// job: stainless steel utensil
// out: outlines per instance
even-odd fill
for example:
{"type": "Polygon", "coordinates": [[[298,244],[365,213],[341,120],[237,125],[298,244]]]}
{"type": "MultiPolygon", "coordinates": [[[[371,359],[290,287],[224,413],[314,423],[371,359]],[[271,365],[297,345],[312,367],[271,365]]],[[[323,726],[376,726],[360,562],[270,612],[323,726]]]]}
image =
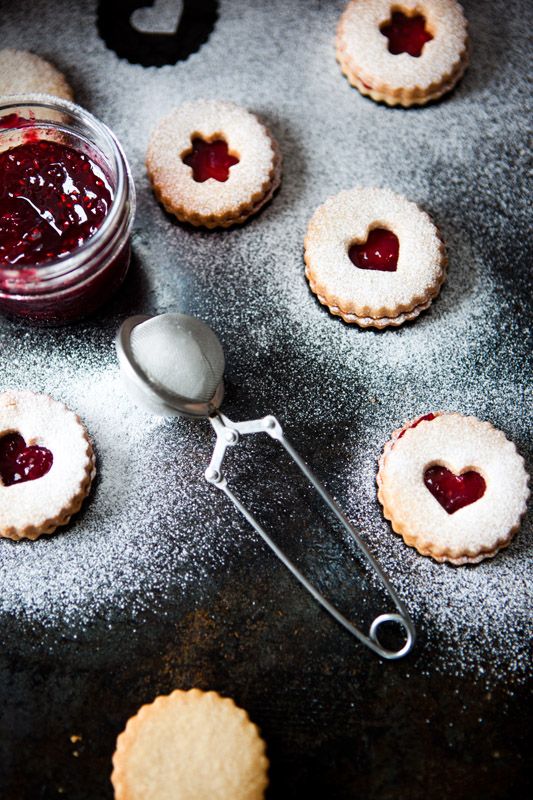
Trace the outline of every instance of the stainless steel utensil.
{"type": "Polygon", "coordinates": [[[169,416],[205,417],[211,422],[217,438],[210,464],[205,473],[207,481],[222,490],[283,563],[309,592],[339,623],[374,652],[387,659],[399,659],[412,649],[415,639],[414,625],[405,607],[382,569],[342,510],[287,440],[277,419],[270,415],[261,419],[234,423],[219,411],[224,392],[223,382],[224,358],[222,347],[215,333],[201,320],[183,314],[168,313],[156,316],[134,316],[125,321],[118,332],[116,346],[122,374],[128,388],[136,400],[154,413],[169,416]],[[357,628],[327,600],[288,558],[230,489],[221,468],[227,447],[237,446],[241,436],[264,433],[279,442],[356,543],[396,607],[397,612],[379,614],[371,624],[368,635],[357,628]],[[403,627],[405,642],[399,650],[386,649],[378,640],[378,629],[385,622],[394,622],[403,627]]]}

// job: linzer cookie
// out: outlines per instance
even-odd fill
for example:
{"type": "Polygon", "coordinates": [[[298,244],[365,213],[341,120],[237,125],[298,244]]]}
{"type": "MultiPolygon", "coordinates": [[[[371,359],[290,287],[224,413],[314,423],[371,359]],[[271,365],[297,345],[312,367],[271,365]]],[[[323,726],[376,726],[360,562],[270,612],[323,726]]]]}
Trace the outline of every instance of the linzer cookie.
{"type": "Polygon", "coordinates": [[[31,52],[12,49],[0,49],[0,96],[5,95],[45,93],[69,100],[73,100],[73,92],[62,73],[55,67],[47,61],[31,52]]]}
{"type": "Polygon", "coordinates": [[[529,495],[528,478],[522,457],[518,454],[515,445],[489,423],[455,413],[434,412],[411,421],[393,433],[380,458],[377,478],[378,496],[384,515],[408,545],[440,562],[447,561],[457,565],[475,563],[492,556],[509,544],[519,527],[529,495]]]}
{"type": "Polygon", "coordinates": [[[358,187],[331,197],[316,210],[309,223],[305,240],[306,275],[312,290],[333,315],[341,316],[346,323],[354,323],[363,328],[397,326],[416,317],[427,308],[438,294],[446,276],[446,252],[438,230],[428,215],[414,203],[388,189],[358,187]]]}
{"type": "Polygon", "coordinates": [[[351,0],[340,19],[337,32],[336,45],[337,60],[349,82],[363,94],[389,105],[401,105],[405,107],[424,104],[437,99],[453,88],[463,75],[468,62],[468,41],[467,24],[461,5],[454,0],[403,0],[399,5],[387,0],[351,0]]]}
{"type": "Polygon", "coordinates": [[[207,100],[200,100],[182,105],[159,122],[150,139],[146,162],[148,172],[155,194],[167,211],[173,214],[181,221],[210,228],[227,227],[246,220],[270,200],[281,180],[281,155],[277,144],[267,128],[250,112],[230,102],[207,100]]]}
{"type": "Polygon", "coordinates": [[[167,696],[160,696],[151,704],[142,706],[138,713],[128,721],[125,730],[119,735],[113,759],[113,772],[111,778],[117,800],[158,800],[174,798],[181,800],[262,800],[267,784],[268,761],[265,752],[265,745],[256,726],[250,720],[247,713],[228,698],[223,698],[215,692],[205,692],[194,689],[189,691],[176,690],[167,696]]]}
{"type": "Polygon", "coordinates": [[[77,416],[64,405],[47,396],[25,391],[8,391],[0,394],[0,536],[16,540],[24,538],[37,539],[40,535],[53,533],[57,527],[68,523],[72,515],[78,511],[89,491],[95,472],[95,461],[92,446],[85,428],[77,416]]]}

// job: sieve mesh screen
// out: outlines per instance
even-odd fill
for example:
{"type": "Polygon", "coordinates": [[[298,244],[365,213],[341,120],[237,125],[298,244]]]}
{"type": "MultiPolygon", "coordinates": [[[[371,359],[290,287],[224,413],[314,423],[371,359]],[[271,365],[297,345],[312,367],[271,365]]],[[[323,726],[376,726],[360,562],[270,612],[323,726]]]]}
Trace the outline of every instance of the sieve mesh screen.
{"type": "Polygon", "coordinates": [[[202,321],[182,314],[166,313],[152,318],[134,327],[131,334],[131,349],[136,362],[143,372],[154,390],[162,389],[167,392],[192,401],[205,403],[210,401],[223,377],[224,367],[224,355],[220,342],[212,330],[202,321]]]}

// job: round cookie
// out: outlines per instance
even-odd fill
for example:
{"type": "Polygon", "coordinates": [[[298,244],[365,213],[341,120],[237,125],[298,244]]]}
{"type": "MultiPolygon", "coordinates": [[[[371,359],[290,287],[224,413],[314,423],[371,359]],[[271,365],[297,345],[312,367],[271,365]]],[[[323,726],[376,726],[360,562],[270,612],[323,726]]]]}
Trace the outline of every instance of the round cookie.
{"type": "Polygon", "coordinates": [[[492,556],[509,544],[519,527],[529,495],[528,478],[523,459],[517,452],[515,445],[489,423],[455,413],[435,412],[412,420],[393,433],[380,458],[377,477],[378,495],[385,516],[407,544],[440,562],[447,561],[457,565],[475,563],[492,556]]]}
{"type": "Polygon", "coordinates": [[[111,778],[117,800],[160,800],[174,798],[182,800],[262,800],[268,781],[267,775],[268,765],[264,741],[244,710],[237,707],[231,698],[223,698],[217,693],[193,689],[189,691],[176,690],[167,696],[160,696],[151,704],[142,706],[136,715],[128,721],[125,729],[118,737],[116,750],[113,756],[113,772],[111,778]]]}
{"type": "Polygon", "coordinates": [[[73,514],[79,510],[90,489],[95,472],[95,459],[90,439],[80,419],[64,405],[47,396],[25,391],[8,391],[0,394],[0,536],[16,540],[26,538],[34,540],[43,534],[51,534],[60,526],[67,524],[73,514]]]}
{"type": "Polygon", "coordinates": [[[8,49],[0,49],[0,96],[25,94],[44,93],[49,94],[69,100],[73,100],[73,92],[62,73],[47,61],[31,52],[7,48],[8,49]]]}
{"type": "Polygon", "coordinates": [[[447,259],[445,249],[438,230],[428,215],[414,203],[388,189],[356,187],[333,196],[317,209],[309,222],[304,245],[306,275],[312,290],[333,315],[341,316],[346,323],[354,323],[363,328],[397,326],[415,318],[428,307],[438,294],[446,276],[447,259]]]}
{"type": "Polygon", "coordinates": [[[403,0],[398,6],[387,0],[351,0],[339,21],[336,40],[336,55],[342,71],[350,83],[363,94],[392,106],[399,105],[406,107],[423,104],[437,99],[452,89],[464,74],[468,61],[468,39],[467,24],[461,5],[455,0],[403,0]]]}
{"type": "Polygon", "coordinates": [[[278,145],[266,127],[251,113],[233,103],[213,100],[200,100],[184,104],[159,121],[150,139],[146,162],[148,174],[157,197],[168,212],[174,214],[180,221],[209,228],[226,227],[243,222],[270,200],[281,179],[281,155],[278,145]]]}

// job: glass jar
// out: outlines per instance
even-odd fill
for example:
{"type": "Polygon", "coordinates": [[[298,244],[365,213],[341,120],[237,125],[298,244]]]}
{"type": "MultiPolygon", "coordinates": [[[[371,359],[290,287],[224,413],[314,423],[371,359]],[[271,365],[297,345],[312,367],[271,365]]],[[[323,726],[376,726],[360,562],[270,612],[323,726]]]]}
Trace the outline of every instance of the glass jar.
{"type": "Polygon", "coordinates": [[[61,257],[53,257],[38,264],[0,264],[0,312],[38,321],[57,323],[72,321],[90,314],[110,298],[125,279],[130,259],[130,235],[135,209],[135,189],[127,161],[119,143],[109,128],[84,109],[68,101],[45,95],[5,97],[0,104],[0,154],[26,143],[48,141],[63,145],[85,155],[102,174],[102,178],[110,189],[111,199],[102,222],[94,233],[61,257]]]}

